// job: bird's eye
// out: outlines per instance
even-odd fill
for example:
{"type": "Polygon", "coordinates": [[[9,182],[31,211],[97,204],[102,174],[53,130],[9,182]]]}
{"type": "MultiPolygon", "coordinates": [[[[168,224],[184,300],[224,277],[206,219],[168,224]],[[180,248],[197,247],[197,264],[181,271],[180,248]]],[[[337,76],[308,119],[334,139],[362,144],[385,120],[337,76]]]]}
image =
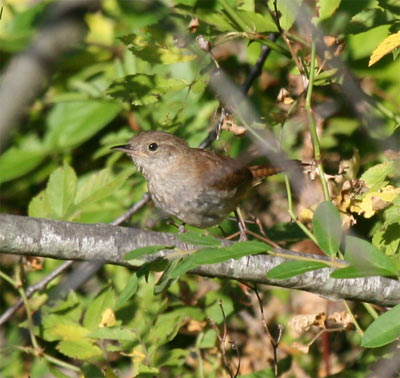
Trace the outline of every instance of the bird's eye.
{"type": "Polygon", "coordinates": [[[158,147],[157,143],[151,143],[148,147],[149,150],[152,151],[156,151],[158,147]]]}

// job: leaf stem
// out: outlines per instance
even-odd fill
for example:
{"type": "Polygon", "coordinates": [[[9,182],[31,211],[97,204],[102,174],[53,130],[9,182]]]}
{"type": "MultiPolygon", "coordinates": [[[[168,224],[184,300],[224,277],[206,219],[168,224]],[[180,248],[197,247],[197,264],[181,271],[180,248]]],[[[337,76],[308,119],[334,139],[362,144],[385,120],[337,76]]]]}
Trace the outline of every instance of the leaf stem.
{"type": "Polygon", "coordinates": [[[312,114],[312,109],[311,100],[313,88],[315,71],[316,45],[315,41],[313,39],[311,47],[311,60],[309,76],[309,81],[307,91],[305,106],[313,147],[314,151],[314,158],[318,165],[320,179],[325,200],[329,201],[330,199],[329,191],[327,183],[323,166],[321,160],[321,156],[320,145],[314,118],[312,114]]]}
{"type": "Polygon", "coordinates": [[[293,210],[292,193],[291,191],[289,179],[287,175],[285,175],[285,181],[287,193],[288,203],[288,212],[291,218],[308,237],[317,245],[317,241],[315,237],[306,226],[299,221],[298,220],[293,210]]]}

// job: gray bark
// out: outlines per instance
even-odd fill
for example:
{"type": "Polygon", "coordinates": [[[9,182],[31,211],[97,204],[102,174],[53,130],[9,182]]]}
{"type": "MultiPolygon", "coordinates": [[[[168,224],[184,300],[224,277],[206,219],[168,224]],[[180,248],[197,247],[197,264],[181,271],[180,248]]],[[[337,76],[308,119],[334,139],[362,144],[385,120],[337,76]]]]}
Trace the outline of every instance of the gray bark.
{"type": "MultiPolygon", "coordinates": [[[[18,255],[38,256],[69,260],[102,261],[106,263],[129,266],[128,262],[124,260],[124,255],[129,251],[142,247],[153,245],[174,245],[178,248],[183,249],[194,247],[184,245],[175,234],[161,233],[131,228],[100,224],[83,224],[9,215],[0,215],[0,252],[18,255]]],[[[266,273],[272,268],[286,260],[282,258],[269,255],[257,255],[235,260],[231,260],[221,263],[197,267],[192,273],[213,277],[242,280],[288,288],[304,290],[335,299],[341,298],[375,303],[384,306],[390,306],[400,303],[400,282],[382,277],[372,277],[353,279],[334,279],[330,278],[331,269],[327,268],[317,270],[285,280],[271,280],[266,278],[266,273]]],[[[143,257],[138,261],[138,265],[163,257],[168,257],[175,250],[165,250],[143,257]]],[[[320,256],[313,256],[317,259],[325,260],[320,256]]],[[[290,255],[295,252],[284,251],[290,255]]]]}

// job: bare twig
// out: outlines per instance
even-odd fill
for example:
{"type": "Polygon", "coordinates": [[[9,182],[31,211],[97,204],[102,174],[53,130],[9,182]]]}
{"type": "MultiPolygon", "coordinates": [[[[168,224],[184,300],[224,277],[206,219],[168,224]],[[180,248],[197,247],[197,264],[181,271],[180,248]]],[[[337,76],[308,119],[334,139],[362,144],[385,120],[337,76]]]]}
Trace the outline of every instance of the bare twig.
{"type": "MultiPolygon", "coordinates": [[[[252,68],[247,78],[243,84],[240,89],[243,95],[247,95],[248,91],[255,80],[261,75],[263,66],[271,51],[271,49],[267,46],[263,45],[261,48],[261,52],[259,57],[256,63],[252,68]]],[[[206,148],[210,146],[213,141],[217,139],[221,131],[221,127],[227,114],[231,113],[224,107],[221,110],[220,118],[216,126],[209,133],[207,137],[203,140],[199,146],[201,148],[206,148]]],[[[272,32],[269,36],[270,41],[276,41],[278,34],[272,32]]]]}
{"type": "Polygon", "coordinates": [[[215,323],[212,319],[208,317],[207,319],[215,331],[220,343],[221,352],[223,360],[224,365],[229,374],[231,378],[235,378],[238,376],[240,369],[240,354],[238,349],[236,345],[233,341],[227,340],[228,333],[227,326],[226,318],[221,299],[218,303],[219,304],[223,318],[223,331],[222,336],[220,331],[215,323]],[[231,348],[237,352],[238,358],[238,365],[234,374],[229,366],[229,362],[227,358],[226,351],[226,345],[228,341],[231,345],[231,348]]]}

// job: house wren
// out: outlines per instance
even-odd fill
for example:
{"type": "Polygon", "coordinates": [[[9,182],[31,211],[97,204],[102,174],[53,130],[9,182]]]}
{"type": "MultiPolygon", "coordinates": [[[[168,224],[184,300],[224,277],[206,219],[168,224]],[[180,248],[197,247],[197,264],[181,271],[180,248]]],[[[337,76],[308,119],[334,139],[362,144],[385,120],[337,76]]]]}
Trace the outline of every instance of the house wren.
{"type": "Polygon", "coordinates": [[[174,216],[186,224],[201,228],[205,228],[219,224],[236,208],[240,200],[245,197],[251,187],[253,179],[275,174],[282,171],[282,169],[262,166],[249,167],[237,160],[210,151],[197,148],[190,148],[184,140],[165,132],[159,131],[147,131],[134,136],[128,144],[114,147],[113,149],[125,152],[130,156],[138,169],[147,180],[148,190],[155,205],[168,214],[174,216]]]}

